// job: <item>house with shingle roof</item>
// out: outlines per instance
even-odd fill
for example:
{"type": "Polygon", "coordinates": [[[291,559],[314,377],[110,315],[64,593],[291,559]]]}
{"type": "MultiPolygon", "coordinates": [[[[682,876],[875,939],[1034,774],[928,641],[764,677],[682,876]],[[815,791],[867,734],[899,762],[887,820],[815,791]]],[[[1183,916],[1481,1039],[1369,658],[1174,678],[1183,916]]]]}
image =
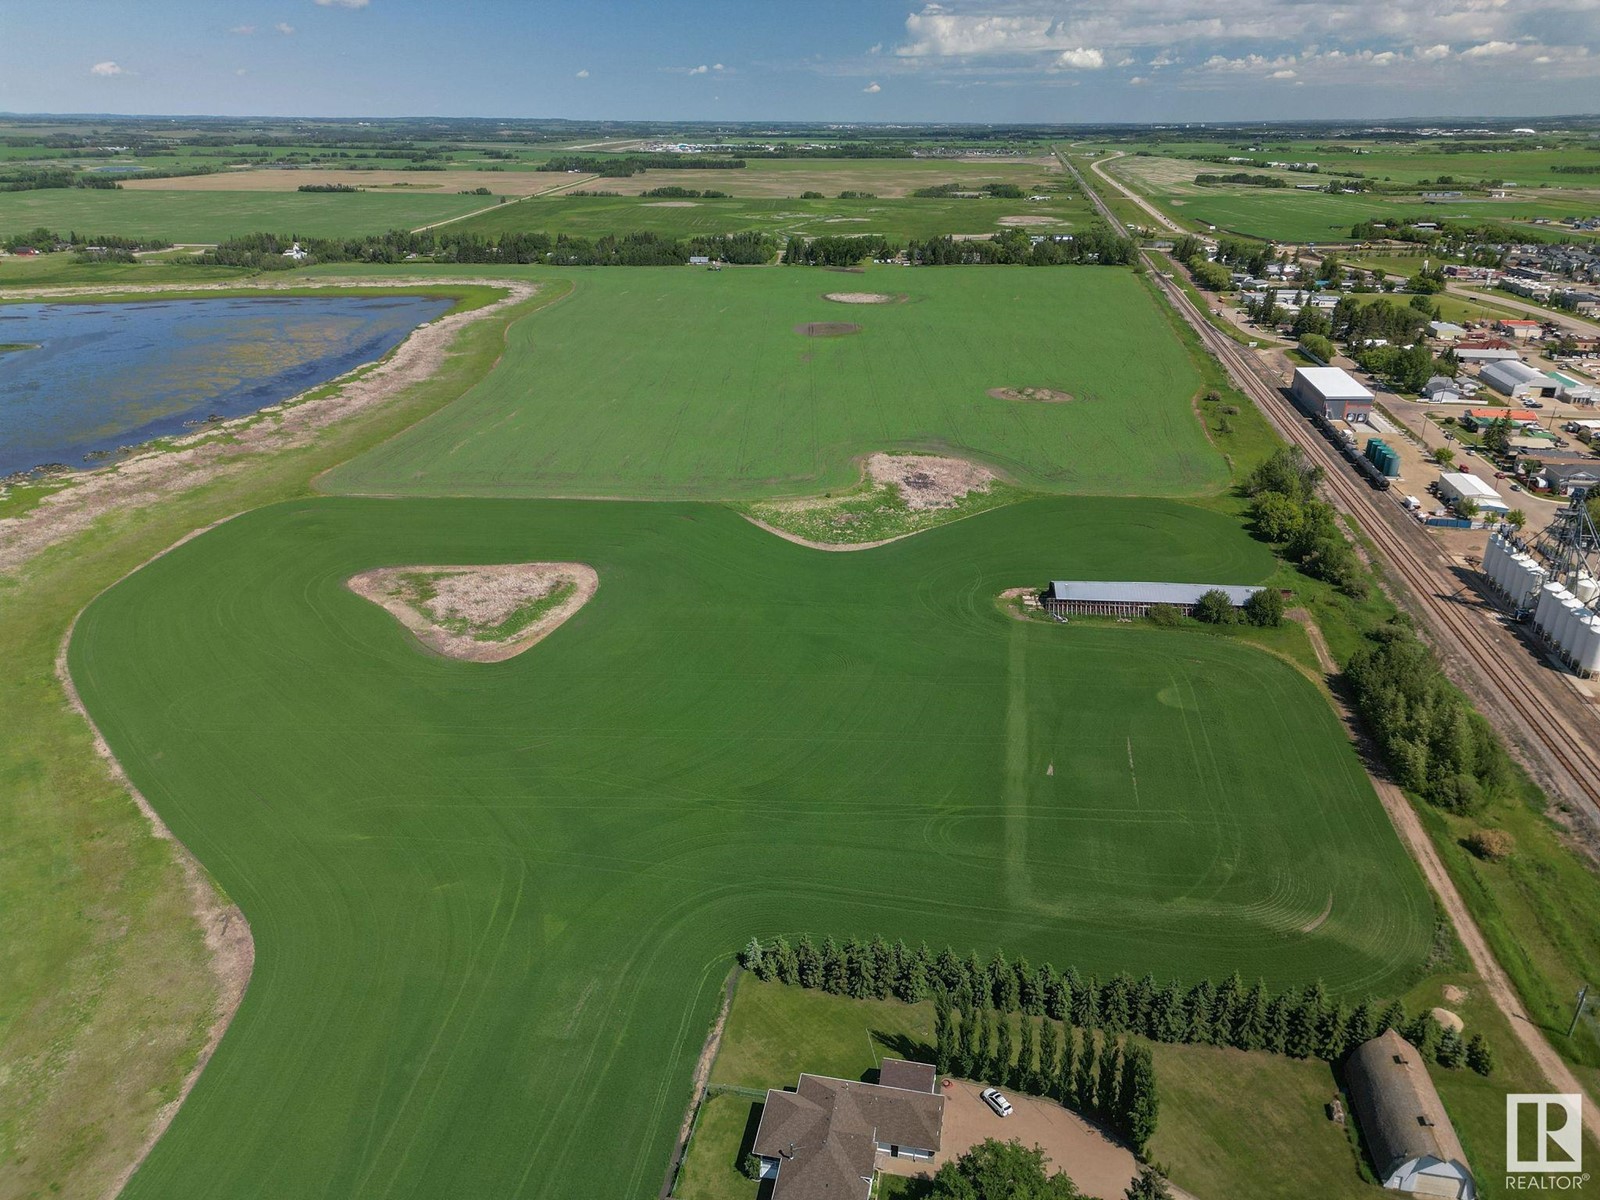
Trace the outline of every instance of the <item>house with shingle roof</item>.
{"type": "Polygon", "coordinates": [[[752,1150],[761,1163],[763,1179],[774,1179],[771,1200],[863,1200],[870,1195],[879,1154],[895,1158],[930,1159],[941,1147],[945,1097],[938,1093],[935,1069],[926,1064],[884,1060],[877,1084],[802,1074],[795,1091],[769,1089],[752,1150]]]}

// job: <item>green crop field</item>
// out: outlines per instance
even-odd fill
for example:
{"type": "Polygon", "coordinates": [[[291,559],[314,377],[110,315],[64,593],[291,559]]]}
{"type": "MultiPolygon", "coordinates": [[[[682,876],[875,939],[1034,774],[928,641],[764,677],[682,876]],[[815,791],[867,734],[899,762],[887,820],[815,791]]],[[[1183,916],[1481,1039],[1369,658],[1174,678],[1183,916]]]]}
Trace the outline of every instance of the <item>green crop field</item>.
{"type": "Polygon", "coordinates": [[[42,227],[61,233],[72,231],[89,234],[161,238],[173,242],[214,243],[257,231],[309,237],[357,236],[419,226],[467,214],[494,202],[485,196],[369,193],[340,194],[189,191],[51,189],[0,193],[0,238],[42,227]]]}
{"type": "Polygon", "coordinates": [[[329,490],[369,494],[741,498],[816,492],[855,483],[854,457],[880,450],[925,449],[957,453],[990,463],[1017,482],[1046,491],[1104,494],[1187,495],[1216,490],[1228,476],[1191,410],[1201,378],[1149,295],[1128,272],[1093,267],[984,269],[878,268],[861,275],[802,268],[709,271],[607,268],[578,273],[573,296],[512,329],[507,359],[462,400],[330,476],[329,490]],[[1047,387],[1071,394],[1069,403],[1039,404],[992,398],[990,388],[1047,387]],[[901,304],[849,305],[823,300],[824,292],[862,290],[908,296],[901,304]],[[799,323],[859,323],[858,335],[820,338],[796,334],[799,323]]]}
{"type": "MultiPolygon", "coordinates": [[[[735,193],[732,199],[664,201],[634,196],[546,196],[529,198],[491,210],[458,225],[458,231],[491,234],[506,232],[541,232],[587,236],[643,231],[676,237],[722,234],[752,230],[783,236],[796,233],[808,236],[877,234],[899,241],[955,234],[993,234],[1020,218],[1030,232],[1063,233],[1091,221],[1090,205],[1080,196],[1060,194],[1047,201],[931,198],[823,199],[750,198],[735,193]]],[[[611,181],[599,179],[584,186],[605,191],[611,181]]],[[[641,177],[647,186],[656,186],[653,172],[641,177]]],[[[686,187],[711,187],[706,181],[691,181],[686,187]]]]}
{"type": "Polygon", "coordinates": [[[1431,941],[1434,911],[1325,698],[1291,666],[1251,647],[1192,631],[1018,622],[998,609],[997,592],[1054,575],[1253,581],[1272,571],[1272,559],[1225,515],[1170,502],[1052,498],[1013,505],[864,554],[819,554],[766,535],[720,505],[319,499],[256,510],[191,541],[115,586],[86,610],[70,648],[71,671],[115,752],[152,803],[250,919],[259,957],[242,1009],[192,1095],[125,1194],[130,1198],[235,1195],[642,1197],[656,1193],[731,949],[758,933],[877,933],[1109,970],[1192,978],[1237,969],[1279,985],[1321,977],[1343,996],[1403,989],[1431,941]],[[530,653],[496,666],[435,659],[342,581],[374,565],[586,560],[602,580],[588,608],[530,653]]]}

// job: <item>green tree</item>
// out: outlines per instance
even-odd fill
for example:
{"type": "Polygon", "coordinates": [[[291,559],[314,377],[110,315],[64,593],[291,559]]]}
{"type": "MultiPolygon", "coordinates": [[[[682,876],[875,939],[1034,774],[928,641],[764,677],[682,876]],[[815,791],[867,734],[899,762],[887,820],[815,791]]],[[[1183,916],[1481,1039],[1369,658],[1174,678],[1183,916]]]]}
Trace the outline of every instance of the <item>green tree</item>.
{"type": "Polygon", "coordinates": [[[1078,1077],[1080,1061],[1078,1032],[1070,1025],[1063,1028],[1061,1056],[1059,1062],[1055,1091],[1056,1098],[1066,1107],[1079,1108],[1078,1077]]]}
{"type": "Polygon", "coordinates": [[[1145,1165],[1140,1168],[1138,1176],[1131,1182],[1125,1193],[1124,1200],[1173,1200],[1171,1192],[1164,1177],[1153,1166],[1145,1165]]]}
{"type": "Polygon", "coordinates": [[[1246,1050],[1262,1049],[1266,1041],[1270,1002],[1265,984],[1259,979],[1242,997],[1237,1009],[1234,1024],[1232,1043],[1235,1047],[1246,1050]]]}
{"type": "Polygon", "coordinates": [[[1502,519],[1505,524],[1518,531],[1522,530],[1526,526],[1527,516],[1522,509],[1511,509],[1502,519]]]}
{"type": "Polygon", "coordinates": [[[1019,1004],[1019,991],[1016,974],[1008,962],[1003,952],[997,952],[989,967],[989,978],[994,1007],[1001,1012],[1009,1013],[1017,1011],[1019,1004]]]}
{"type": "Polygon", "coordinates": [[[1025,1149],[1017,1141],[1004,1142],[989,1138],[939,1169],[927,1194],[930,1200],[1079,1200],[1081,1194],[1066,1174],[1047,1174],[1045,1153],[1039,1148],[1025,1149]]]}
{"type": "Polygon", "coordinates": [[[1440,1034],[1434,1056],[1439,1064],[1447,1068],[1457,1068],[1463,1065],[1465,1058],[1465,1047],[1460,1032],[1452,1026],[1445,1026],[1440,1034]]]}
{"type": "Polygon", "coordinates": [[[1037,1090],[1039,1094],[1060,1099],[1058,1089],[1060,1074],[1060,1054],[1059,1037],[1055,1022],[1047,1017],[1042,1023],[1039,1032],[1038,1065],[1036,1073],[1037,1090]]]}
{"type": "Polygon", "coordinates": [[[778,981],[792,986],[798,982],[798,966],[796,952],[784,937],[778,936],[774,941],[768,952],[775,962],[775,975],[778,981]]]}
{"type": "Polygon", "coordinates": [[[1252,625],[1260,627],[1278,627],[1282,623],[1284,611],[1283,599],[1280,591],[1273,587],[1262,587],[1253,593],[1243,607],[1246,620],[1252,625]]]}
{"type": "Polygon", "coordinates": [[[1251,505],[1251,517],[1257,531],[1264,540],[1276,543],[1288,543],[1295,539],[1305,524],[1305,514],[1301,504],[1290,497],[1277,492],[1266,492],[1258,496],[1251,505]]]}
{"type": "Polygon", "coordinates": [[[992,1067],[995,1060],[994,1048],[995,1042],[993,1022],[993,1012],[985,1014],[980,1013],[977,1026],[977,1034],[973,1050],[973,1079],[988,1079],[993,1075],[992,1067]]]}
{"type": "Polygon", "coordinates": [[[980,1011],[969,999],[963,1013],[956,1044],[955,1058],[958,1072],[965,1078],[974,1079],[980,1074],[978,1053],[982,1037],[980,1011]]]}
{"type": "Polygon", "coordinates": [[[844,957],[831,935],[825,938],[819,953],[821,962],[821,985],[823,990],[831,994],[840,995],[845,994],[845,982],[846,978],[844,957]]]}
{"type": "Polygon", "coordinates": [[[956,1036],[952,1011],[948,994],[941,990],[935,993],[934,1002],[935,1064],[938,1075],[949,1075],[956,1061],[956,1036]]]}
{"type": "Polygon", "coordinates": [[[1031,1016],[1024,1014],[1020,1017],[1016,1067],[1013,1076],[1013,1086],[1019,1090],[1035,1096],[1041,1092],[1037,1072],[1035,1023],[1031,1016]]]}
{"type": "Polygon", "coordinates": [[[753,937],[739,956],[739,963],[742,968],[755,974],[760,978],[764,980],[771,978],[770,970],[763,974],[764,953],[758,939],[753,937]]]}
{"type": "Polygon", "coordinates": [[[1492,1051],[1482,1034],[1474,1034],[1466,1045],[1465,1054],[1466,1065],[1477,1074],[1487,1077],[1492,1074],[1494,1067],[1492,1051]]]}
{"type": "Polygon", "coordinates": [[[994,1059],[987,1078],[1002,1086],[1011,1086],[1016,1078],[1018,1067],[1010,1017],[1008,1013],[998,1013],[996,1017],[998,1025],[994,1042],[994,1059]]]}
{"type": "Polygon", "coordinates": [[[1435,463],[1446,469],[1454,464],[1456,456],[1455,451],[1449,447],[1440,447],[1432,450],[1432,456],[1435,463]]]}
{"type": "Polygon", "coordinates": [[[1098,1059],[1095,1034],[1088,1030],[1083,1030],[1080,1050],[1077,1059],[1073,1090],[1074,1106],[1082,1111],[1093,1112],[1097,1096],[1096,1078],[1098,1059]]]}
{"type": "Polygon", "coordinates": [[[1118,973],[1111,978],[1101,990],[1100,1005],[1101,1027],[1112,1033],[1119,1033],[1128,1029],[1130,1014],[1129,980],[1125,973],[1118,973]]]}
{"type": "Polygon", "coordinates": [[[1159,1106],[1152,1058],[1148,1049],[1142,1046],[1130,1045],[1124,1055],[1117,1104],[1117,1122],[1132,1143],[1136,1154],[1143,1158],[1147,1151],[1149,1140],[1155,1132],[1159,1106]]]}
{"type": "Polygon", "coordinates": [[[803,935],[796,948],[796,962],[797,980],[802,988],[815,989],[822,986],[822,961],[821,956],[808,935],[803,935]]]}
{"type": "Polygon", "coordinates": [[[1122,1043],[1108,1034],[1103,1040],[1097,1074],[1095,1096],[1095,1111],[1109,1118],[1114,1117],[1120,1082],[1119,1077],[1123,1059],[1122,1043]]]}

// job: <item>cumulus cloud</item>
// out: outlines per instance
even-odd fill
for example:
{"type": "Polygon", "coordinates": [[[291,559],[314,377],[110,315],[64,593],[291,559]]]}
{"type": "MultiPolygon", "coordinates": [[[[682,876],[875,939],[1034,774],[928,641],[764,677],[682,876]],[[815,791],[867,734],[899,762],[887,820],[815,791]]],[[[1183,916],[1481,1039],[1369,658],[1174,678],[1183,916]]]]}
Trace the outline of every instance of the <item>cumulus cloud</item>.
{"type": "Polygon", "coordinates": [[[1093,48],[1076,47],[1061,52],[1054,62],[1056,66],[1067,69],[1101,69],[1105,64],[1103,51],[1093,48]]]}
{"type": "Polygon", "coordinates": [[[360,9],[368,6],[371,0],[314,0],[319,7],[337,7],[349,9],[360,9]]]}
{"type": "Polygon", "coordinates": [[[1294,69],[1284,68],[1270,73],[1267,78],[1271,80],[1284,80],[1296,78],[1297,73],[1294,69]]]}
{"type": "Polygon", "coordinates": [[[708,73],[710,68],[703,64],[688,70],[688,74],[693,76],[704,75],[708,73]]]}
{"type": "Polygon", "coordinates": [[[1143,76],[1133,76],[1128,81],[1130,85],[1137,86],[1141,86],[1148,83],[1148,79],[1143,76]]]}
{"type": "Polygon", "coordinates": [[[229,33],[240,36],[253,36],[257,31],[257,27],[253,24],[241,24],[230,29],[229,33]]]}
{"type": "Polygon", "coordinates": [[[862,89],[864,93],[871,94],[879,94],[882,90],[880,84],[874,81],[870,83],[862,89]]]}
{"type": "Polygon", "coordinates": [[[586,69],[581,69],[577,72],[575,77],[579,79],[587,79],[591,76],[589,70],[585,68],[586,69]]]}
{"type": "Polygon", "coordinates": [[[88,68],[91,74],[100,77],[114,77],[129,74],[126,70],[114,61],[101,61],[88,68]]]}
{"type": "Polygon", "coordinates": [[[295,32],[295,27],[287,22],[278,22],[274,27],[277,33],[284,36],[292,36],[295,32]]]}
{"type": "Polygon", "coordinates": [[[1547,66],[1546,78],[1579,77],[1600,45],[1600,6],[1592,0],[1442,0],[1401,6],[1389,0],[1336,0],[1322,5],[1282,0],[1232,0],[1226,7],[1206,0],[926,0],[906,17],[904,38],[891,50],[908,68],[971,75],[1000,69],[1012,75],[1061,69],[1147,69],[1142,76],[1181,64],[1172,47],[1185,46],[1185,76],[1199,81],[1233,69],[1264,75],[1290,68],[1319,82],[1358,83],[1403,65],[1428,64],[1431,77],[1452,68],[1462,72],[1474,61],[1493,59],[1547,66]],[[1558,29],[1563,45],[1545,42],[1558,29]]]}

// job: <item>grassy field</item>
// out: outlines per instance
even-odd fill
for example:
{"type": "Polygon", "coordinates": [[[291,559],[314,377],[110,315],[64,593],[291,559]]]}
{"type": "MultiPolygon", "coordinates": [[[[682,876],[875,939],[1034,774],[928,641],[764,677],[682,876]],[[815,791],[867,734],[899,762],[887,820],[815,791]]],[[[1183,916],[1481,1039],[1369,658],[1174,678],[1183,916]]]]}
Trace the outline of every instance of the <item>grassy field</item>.
{"type": "MultiPolygon", "coordinates": [[[[1198,185],[1193,182],[1196,173],[1254,170],[1246,167],[1128,156],[1108,168],[1116,177],[1156,203],[1172,218],[1191,226],[1213,225],[1221,232],[1287,242],[1328,242],[1349,240],[1352,226],[1360,221],[1415,217],[1437,221],[1447,219],[1515,221],[1594,214],[1600,207],[1600,195],[1569,190],[1518,192],[1506,200],[1473,195],[1429,205],[1414,195],[1339,194],[1235,185],[1198,185]]],[[[1292,183],[1329,183],[1321,175],[1281,174],[1292,183]]]]}
{"type": "Polygon", "coordinates": [[[656,504],[326,500],[250,512],[150,565],[89,607],[71,648],[74,677],[135,780],[251,919],[259,956],[252,987],[226,1042],[128,1194],[137,1197],[329,1188],[343,1195],[559,1195],[619,1138],[634,1148],[614,1194],[645,1195],[656,1187],[729,951],[756,932],[872,932],[1184,978],[1233,966],[1276,982],[1322,977],[1344,994],[1397,988],[1413,976],[1431,937],[1432,909],[1326,703],[1302,675],[1260,651],[1192,633],[1025,624],[1002,615],[992,597],[1066,563],[1085,576],[1126,577],[1159,560],[1168,578],[1259,579],[1271,563],[1223,517],[1168,503],[1056,499],[1003,508],[864,555],[821,555],[769,537],[721,507],[656,504]],[[429,658],[383,613],[345,591],[342,579],[372,565],[536,559],[590,561],[603,581],[591,605],[531,654],[490,668],[429,658]]]}
{"type": "Polygon", "coordinates": [[[158,238],[179,243],[213,243],[257,231],[306,237],[357,236],[419,226],[467,214],[494,202],[490,196],[367,193],[345,194],[177,191],[91,190],[56,190],[0,193],[0,238],[42,227],[62,233],[158,238]]]}
{"type": "Polygon", "coordinates": [[[605,269],[580,273],[573,297],[513,329],[511,355],[483,384],[449,409],[331,476],[328,489],[367,494],[744,498],[804,494],[854,486],[859,476],[853,458],[881,449],[950,452],[982,460],[1020,484],[1059,493],[1183,495],[1214,491],[1228,476],[1191,412],[1201,378],[1148,293],[1126,272],[1089,268],[956,270],[879,268],[860,275],[797,267],[723,272],[605,269]],[[1076,397],[1069,403],[1030,403],[991,398],[988,389],[1050,387],[1076,397]],[[845,305],[823,300],[823,292],[859,290],[906,294],[903,304],[845,305]],[[800,337],[794,327],[810,320],[858,323],[859,335],[825,338],[800,337]]]}
{"type": "MultiPolygon", "coordinates": [[[[480,233],[539,232],[588,236],[644,231],[675,237],[722,234],[752,230],[785,237],[793,233],[809,236],[879,234],[898,242],[952,234],[992,234],[1020,219],[1031,232],[1064,233],[1090,221],[1090,208],[1080,196],[1062,194],[1045,201],[941,198],[803,199],[748,197],[734,191],[732,199],[654,200],[633,195],[549,196],[529,198],[491,210],[460,224],[460,230],[480,233]]],[[[601,179],[582,184],[584,188],[610,191],[617,181],[601,179]]],[[[707,180],[692,180],[683,186],[702,189],[712,186],[707,180]]],[[[654,186],[654,172],[642,177],[648,186],[654,186]]],[[[694,171],[679,174],[703,176],[712,172],[694,171]]]]}

